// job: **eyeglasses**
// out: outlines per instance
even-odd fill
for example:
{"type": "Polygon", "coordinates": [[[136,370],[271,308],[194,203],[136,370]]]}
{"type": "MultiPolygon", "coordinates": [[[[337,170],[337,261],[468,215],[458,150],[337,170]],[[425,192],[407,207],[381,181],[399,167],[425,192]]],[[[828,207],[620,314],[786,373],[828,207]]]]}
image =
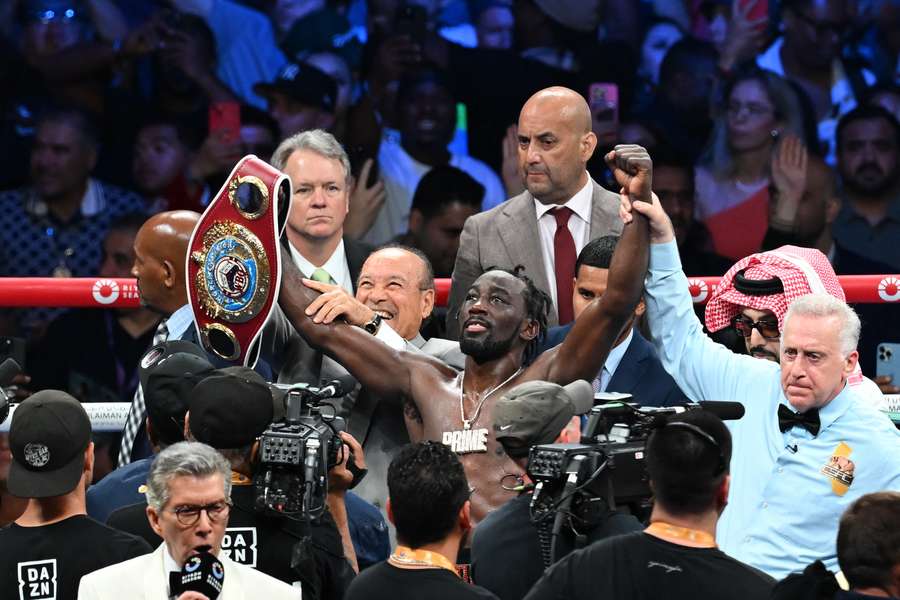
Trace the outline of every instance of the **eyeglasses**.
{"type": "Polygon", "coordinates": [[[171,510],[175,515],[176,519],[180,525],[187,527],[195,525],[199,520],[201,512],[205,511],[209,520],[214,523],[226,518],[230,511],[230,501],[222,501],[204,505],[185,505],[177,507],[171,510]]]}
{"type": "Polygon", "coordinates": [[[751,337],[753,329],[758,329],[763,338],[771,340],[780,338],[780,334],[777,320],[768,318],[755,321],[741,314],[733,319],[733,327],[742,337],[747,338],[751,337]]]}

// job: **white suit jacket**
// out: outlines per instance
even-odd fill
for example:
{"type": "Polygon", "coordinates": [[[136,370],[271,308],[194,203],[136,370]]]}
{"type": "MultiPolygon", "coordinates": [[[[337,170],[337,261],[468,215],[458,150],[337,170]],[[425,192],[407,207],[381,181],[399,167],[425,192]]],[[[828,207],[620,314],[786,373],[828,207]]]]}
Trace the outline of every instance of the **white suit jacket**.
{"type": "MultiPolygon", "coordinates": [[[[168,600],[169,577],[164,565],[166,546],[164,542],[153,553],[141,556],[90,573],[81,578],[77,600],[168,600]]],[[[301,590],[246,566],[235,563],[224,556],[218,556],[225,570],[225,580],[219,600],[243,600],[247,598],[264,598],[268,600],[301,600],[301,590]]]]}

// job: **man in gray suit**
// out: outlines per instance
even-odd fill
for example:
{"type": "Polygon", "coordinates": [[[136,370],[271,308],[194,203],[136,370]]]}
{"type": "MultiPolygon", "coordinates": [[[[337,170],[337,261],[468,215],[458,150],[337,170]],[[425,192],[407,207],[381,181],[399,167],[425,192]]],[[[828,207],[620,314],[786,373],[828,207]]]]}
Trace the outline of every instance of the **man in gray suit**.
{"type": "MultiPolygon", "coordinates": [[[[337,318],[368,331],[396,350],[427,354],[459,370],[464,367],[465,359],[457,342],[436,338],[426,340],[419,332],[423,321],[429,317],[434,305],[434,278],[431,264],[420,250],[397,245],[390,245],[381,248],[370,255],[361,268],[355,299],[339,286],[304,280],[306,286],[322,293],[305,311],[317,323],[330,323],[337,318]]],[[[349,418],[348,431],[363,445],[369,474],[354,491],[383,510],[387,495],[386,476],[389,464],[401,447],[410,442],[424,439],[421,417],[412,403],[403,406],[395,399],[383,400],[359,388],[344,398],[344,405],[339,411],[349,418]]],[[[323,362],[323,377],[332,378],[346,374],[342,367],[331,361],[337,367],[329,370],[323,362]]]]}
{"type": "Polygon", "coordinates": [[[591,128],[591,114],[587,103],[581,95],[569,88],[553,87],[536,92],[521,109],[518,125],[518,150],[521,173],[527,190],[489,211],[470,217],[464,227],[453,273],[447,317],[447,334],[455,339],[459,332],[458,313],[465,294],[474,281],[491,267],[512,268],[521,264],[538,288],[550,294],[554,305],[549,316],[549,325],[565,324],[573,320],[572,298],[572,274],[577,255],[588,241],[601,236],[621,233],[622,225],[617,215],[618,197],[600,187],[587,173],[586,166],[596,147],[597,139],[591,128]]]}

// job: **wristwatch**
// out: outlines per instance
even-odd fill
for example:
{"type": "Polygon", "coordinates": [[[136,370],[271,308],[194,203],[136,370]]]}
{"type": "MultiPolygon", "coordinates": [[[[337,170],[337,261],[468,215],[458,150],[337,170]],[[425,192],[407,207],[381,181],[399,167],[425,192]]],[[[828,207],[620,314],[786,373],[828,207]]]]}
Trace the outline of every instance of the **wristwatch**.
{"type": "Polygon", "coordinates": [[[375,313],[374,314],[373,318],[368,322],[363,325],[363,329],[369,333],[369,334],[374,335],[378,332],[380,326],[383,319],[379,314],[375,313]]]}

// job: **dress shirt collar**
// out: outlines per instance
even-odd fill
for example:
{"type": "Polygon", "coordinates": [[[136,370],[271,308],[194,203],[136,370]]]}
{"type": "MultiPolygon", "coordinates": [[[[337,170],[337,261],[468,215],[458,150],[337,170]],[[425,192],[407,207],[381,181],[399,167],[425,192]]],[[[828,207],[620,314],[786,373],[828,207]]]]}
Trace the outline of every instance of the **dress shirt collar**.
{"type": "MultiPolygon", "coordinates": [[[[344,257],[344,243],[342,238],[332,254],[321,268],[328,272],[332,279],[341,285],[343,280],[350,275],[346,271],[344,257]]],[[[291,255],[294,262],[305,278],[310,278],[312,274],[318,267],[305,258],[292,244],[289,244],[291,255]]]]}
{"type": "MultiPolygon", "coordinates": [[[[591,224],[593,185],[592,178],[588,174],[586,184],[575,195],[562,205],[569,208],[586,223],[591,224]]],[[[536,214],[538,220],[549,211],[561,205],[554,204],[546,205],[534,199],[536,214]]]]}
{"type": "MultiPolygon", "coordinates": [[[[80,214],[84,217],[91,217],[97,215],[105,209],[106,204],[102,186],[92,178],[88,178],[85,193],[82,200],[80,208],[80,214]]],[[[45,201],[41,198],[33,191],[27,196],[25,208],[28,213],[40,217],[48,215],[49,209],[45,201]]]]}
{"type": "MultiPolygon", "coordinates": [[[[874,227],[879,224],[872,225],[867,218],[856,211],[849,200],[845,195],[842,199],[841,207],[835,221],[837,223],[844,223],[856,220],[864,221],[870,227],[874,227]]],[[[884,218],[880,222],[887,220],[891,220],[900,223],[900,196],[895,196],[889,204],[884,218]]]]}
{"type": "Polygon", "coordinates": [[[852,387],[845,382],[843,388],[840,393],[827,404],[819,409],[820,427],[820,433],[825,430],[852,407],[855,399],[855,393],[852,387]]]}
{"type": "Polygon", "coordinates": [[[194,317],[190,304],[185,304],[169,316],[166,323],[168,331],[167,339],[172,340],[181,339],[187,330],[193,325],[194,317]]]}
{"type": "Polygon", "coordinates": [[[425,338],[420,334],[422,333],[417,333],[416,337],[408,341],[411,343],[411,344],[420,349],[424,346],[426,342],[425,338]]]}
{"type": "Polygon", "coordinates": [[[612,348],[605,362],[604,367],[609,373],[610,379],[614,375],[628,348],[633,339],[634,333],[633,327],[629,327],[629,332],[625,339],[619,344],[612,348]]]}

